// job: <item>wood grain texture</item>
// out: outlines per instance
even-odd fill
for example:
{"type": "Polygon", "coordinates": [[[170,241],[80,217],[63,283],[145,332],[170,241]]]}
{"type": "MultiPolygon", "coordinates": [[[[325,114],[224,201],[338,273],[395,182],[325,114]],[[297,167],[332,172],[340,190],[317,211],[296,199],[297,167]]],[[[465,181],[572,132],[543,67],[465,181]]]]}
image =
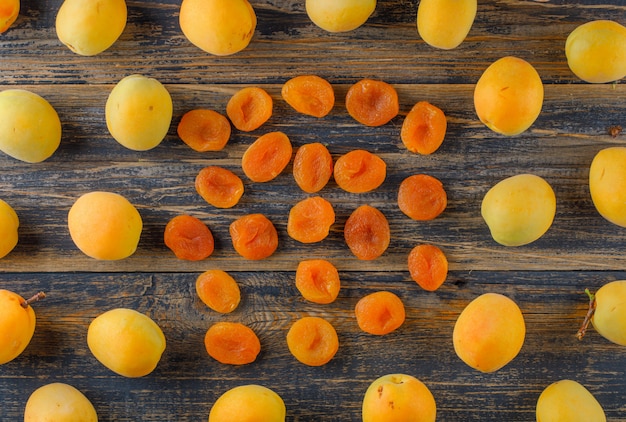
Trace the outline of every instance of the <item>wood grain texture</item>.
{"type": "Polygon", "coordinates": [[[96,57],[78,57],[57,41],[53,22],[61,0],[24,0],[16,25],[0,36],[0,89],[25,88],[44,96],[56,109],[64,126],[61,146],[47,162],[29,165],[0,154],[0,197],[15,208],[20,218],[20,242],[13,252],[0,261],[0,287],[26,294],[44,289],[49,297],[37,305],[38,324],[34,339],[21,357],[0,367],[0,420],[20,420],[29,394],[42,383],[65,381],[82,390],[93,402],[102,421],[205,421],[213,401],[227,389],[245,383],[261,383],[274,389],[286,400],[288,421],[359,421],[361,400],[369,383],[385,373],[406,372],[424,380],[436,397],[439,421],[533,421],[536,398],[549,383],[566,377],[581,382],[600,400],[610,421],[626,421],[626,350],[605,340],[592,330],[581,343],[574,336],[586,312],[585,288],[596,289],[610,280],[626,279],[626,230],[606,222],[593,208],[587,183],[589,163],[600,148],[624,144],[624,135],[610,136],[609,127],[626,124],[626,90],[621,83],[600,85],[582,84],[568,69],[563,49],[568,32],[590,19],[613,19],[626,24],[626,7],[622,1],[483,1],[467,40],[453,51],[434,50],[418,38],[415,23],[417,0],[379,0],[375,14],[360,29],[344,34],[327,34],[309,22],[302,0],[252,0],[259,21],[251,46],[232,57],[211,57],[187,42],[178,25],[179,0],[129,1],[129,24],[115,46],[96,57]],[[244,176],[239,163],[248,145],[264,132],[284,130],[295,147],[314,141],[326,144],[334,158],[359,147],[378,153],[387,162],[387,180],[378,190],[365,194],[344,193],[333,181],[319,193],[334,205],[337,219],[327,240],[307,246],[290,239],[285,228],[290,207],[308,195],[298,189],[289,168],[271,183],[251,183],[244,176]],[[521,353],[512,363],[494,374],[481,374],[464,365],[454,354],[451,337],[455,319],[469,300],[490,290],[514,297],[526,317],[528,335],[521,353]],[[542,113],[530,130],[514,138],[496,135],[477,121],[472,100],[474,84],[490,63],[505,55],[517,55],[534,64],[546,86],[542,113]],[[524,247],[506,248],[494,243],[479,213],[483,194],[500,179],[526,171],[548,179],[557,194],[557,213],[553,226],[540,240],[524,247]],[[114,307],[130,307],[150,315],[163,328],[169,345],[155,373],[138,380],[115,376],[95,360],[86,346],[87,324],[100,313],[114,307]],[[94,261],[76,249],[67,231],[67,212],[79,195],[93,190],[111,190],[125,195],[139,209],[145,224],[137,253],[121,262],[94,261]],[[152,151],[136,152],[125,149],[108,134],[103,109],[110,90],[122,77],[139,72],[162,81],[173,96],[174,117],[166,139],[152,151]],[[252,85],[264,87],[274,98],[274,114],[267,124],[252,133],[234,132],[225,150],[197,154],[177,138],[176,127],[185,111],[203,106],[224,113],[227,101],[239,88],[252,85]],[[305,315],[325,316],[339,332],[340,351],[328,365],[313,369],[297,363],[286,348],[285,335],[293,320],[305,315]],[[386,126],[367,129],[347,114],[343,100],[350,84],[364,77],[383,79],[398,88],[401,113],[386,126]],[[257,331],[263,348],[258,362],[242,367],[221,366],[206,354],[202,341],[209,324],[221,320],[243,321],[257,331]],[[389,250],[376,261],[357,261],[343,241],[342,227],[353,209],[365,203],[378,207],[390,221],[392,240],[389,250]],[[410,154],[398,138],[404,115],[419,100],[427,100],[445,110],[449,130],[441,149],[428,157],[410,154]],[[406,176],[423,172],[441,179],[448,193],[448,207],[440,217],[427,223],[411,221],[396,207],[397,186],[406,176]],[[170,218],[182,213],[194,214],[209,225],[217,241],[214,255],[202,262],[178,261],[163,243],[163,229],[170,218]],[[352,311],[361,296],[384,288],[399,294],[407,308],[407,321],[396,333],[378,338],[359,331],[352,311]],[[236,255],[230,241],[228,226],[237,216],[262,211],[276,224],[280,245],[273,257],[251,263],[236,255]],[[329,116],[319,120],[296,113],[280,97],[281,84],[293,76],[312,73],[327,78],[336,90],[337,104],[329,116]],[[343,285],[337,302],[323,306],[304,302],[294,285],[294,270],[302,258],[327,258],[338,267],[343,285]],[[240,204],[226,211],[212,208],[195,192],[194,179],[200,168],[221,164],[243,177],[246,191],[240,204]],[[224,317],[207,309],[194,294],[195,278],[210,267],[228,270],[240,284],[244,300],[235,312],[224,317]],[[416,243],[436,243],[448,254],[451,271],[447,281],[435,294],[422,291],[408,276],[406,256],[416,243]]]}

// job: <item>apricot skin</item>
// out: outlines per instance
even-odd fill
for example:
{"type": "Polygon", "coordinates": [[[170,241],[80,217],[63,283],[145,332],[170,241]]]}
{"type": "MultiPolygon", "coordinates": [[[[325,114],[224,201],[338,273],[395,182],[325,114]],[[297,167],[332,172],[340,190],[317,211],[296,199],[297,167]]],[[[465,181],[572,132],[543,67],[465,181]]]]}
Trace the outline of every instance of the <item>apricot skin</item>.
{"type": "Polygon", "coordinates": [[[447,50],[456,48],[462,43],[468,34],[472,26],[477,10],[477,0],[421,0],[419,3],[417,17],[417,26],[419,34],[425,42],[433,47],[447,50]]]}
{"type": "Polygon", "coordinates": [[[26,404],[24,414],[24,422],[74,422],[78,421],[85,422],[97,422],[98,419],[96,411],[93,405],[81,391],[68,384],[56,382],[44,385],[35,390],[30,396],[26,404]]]}
{"type": "Polygon", "coordinates": [[[208,422],[285,422],[286,408],[282,399],[277,393],[270,389],[260,385],[250,384],[235,387],[227,391],[218,398],[213,405],[210,411],[208,422]]]}
{"type": "Polygon", "coordinates": [[[13,208],[6,202],[0,199],[0,259],[6,256],[14,249],[18,242],[18,235],[19,219],[17,214],[13,208]]]}
{"type": "Polygon", "coordinates": [[[362,404],[362,422],[402,422],[407,421],[434,422],[436,418],[436,403],[432,394],[426,385],[415,377],[405,374],[388,374],[381,377],[372,382],[366,391],[362,404]]]}
{"type": "Polygon", "coordinates": [[[609,147],[599,151],[591,162],[589,173],[589,187],[592,200],[595,207],[599,214],[610,222],[621,227],[626,227],[626,147],[609,147]]]}
{"type": "Polygon", "coordinates": [[[596,307],[592,320],[592,324],[597,332],[609,341],[622,346],[626,346],[626,280],[616,280],[608,283],[604,285],[595,293],[596,307]]]}
{"type": "Polygon", "coordinates": [[[536,405],[536,420],[539,422],[606,422],[606,417],[604,411],[599,403],[593,395],[583,386],[576,381],[564,379],[551,384],[543,390],[538,399],[536,405]]]}
{"type": "Polygon", "coordinates": [[[2,289],[0,292],[0,308],[2,311],[0,314],[0,365],[4,364],[11,361],[20,355],[26,348],[31,340],[35,330],[36,320],[35,312],[31,306],[21,307],[24,300],[21,296],[13,292],[2,289]]]}
{"type": "Polygon", "coordinates": [[[376,0],[306,0],[305,4],[307,15],[315,25],[329,32],[345,32],[354,30],[363,25],[374,11],[376,7],[376,0]]]}

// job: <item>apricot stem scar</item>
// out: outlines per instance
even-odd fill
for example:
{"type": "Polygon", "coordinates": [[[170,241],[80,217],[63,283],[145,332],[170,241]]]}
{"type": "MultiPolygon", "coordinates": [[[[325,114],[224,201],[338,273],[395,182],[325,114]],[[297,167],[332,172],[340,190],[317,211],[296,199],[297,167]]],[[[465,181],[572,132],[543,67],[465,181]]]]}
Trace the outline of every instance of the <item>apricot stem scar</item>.
{"type": "Polygon", "coordinates": [[[595,312],[596,306],[596,302],[595,295],[591,293],[588,287],[585,292],[589,298],[589,308],[586,315],[582,325],[578,331],[576,336],[578,340],[582,340],[587,330],[593,316],[595,312]]]}
{"type": "Polygon", "coordinates": [[[33,303],[45,298],[46,294],[42,291],[36,294],[30,298],[26,300],[25,300],[20,304],[25,310],[30,305],[33,303]]]}

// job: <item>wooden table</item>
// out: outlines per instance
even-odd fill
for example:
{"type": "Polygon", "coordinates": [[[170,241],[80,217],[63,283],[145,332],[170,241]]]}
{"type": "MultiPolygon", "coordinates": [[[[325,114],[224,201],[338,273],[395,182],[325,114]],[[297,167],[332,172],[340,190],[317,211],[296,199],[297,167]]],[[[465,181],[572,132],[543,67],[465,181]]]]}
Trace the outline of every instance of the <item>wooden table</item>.
{"type": "Polygon", "coordinates": [[[465,43],[453,51],[436,50],[421,41],[414,27],[418,1],[381,0],[365,26],[349,33],[329,34],[310,23],[301,0],[252,0],[259,22],[249,48],[231,57],[212,57],[187,42],[178,25],[179,0],[129,1],[128,27],[114,46],[96,57],[78,57],[57,40],[54,25],[60,0],[22,0],[22,12],[13,27],[0,37],[0,88],[24,88],[40,94],[56,108],[63,125],[62,145],[48,161],[29,165],[0,154],[0,197],[15,207],[21,221],[19,246],[0,262],[0,286],[27,295],[43,289],[49,296],[36,306],[37,332],[21,357],[0,367],[0,421],[21,420],[26,400],[34,389],[49,382],[66,382],[80,389],[94,404],[102,421],[205,421],[215,399],[231,387],[255,382],[272,388],[284,398],[289,421],[359,421],[361,401],[368,384],[385,373],[408,373],[421,379],[436,396],[439,421],[533,421],[536,401],[543,388],[558,379],[574,379],[586,386],[602,404],[610,421],[626,420],[626,349],[604,340],[592,328],[582,342],[574,336],[588,308],[584,288],[596,289],[608,281],[626,278],[626,230],[610,224],[597,214],[590,199],[587,181],[589,164],[600,148],[624,144],[624,135],[609,136],[609,127],[626,124],[626,90],[623,83],[592,85],[581,82],[569,71],[564,54],[565,38],[576,26],[593,19],[613,19],[626,24],[626,8],[621,0],[589,1],[559,0],[550,1],[480,0],[476,20],[465,43]],[[338,217],[328,238],[316,245],[302,245],[287,236],[286,223],[290,206],[307,196],[295,185],[290,167],[271,183],[252,183],[243,176],[239,161],[247,146],[265,131],[284,130],[296,146],[315,141],[326,143],[334,158],[359,147],[380,154],[389,166],[385,183],[371,194],[345,193],[332,181],[320,194],[333,203],[338,217]],[[452,332],[455,319],[470,300],[485,292],[505,293],[520,305],[527,323],[526,341],[516,360],[493,374],[483,374],[468,367],[453,353],[452,332]],[[514,138],[496,135],[477,120],[472,99],[474,84],[488,64],[507,54],[524,58],[536,67],[546,87],[542,113],[530,130],[514,138]],[[553,226],[540,240],[523,247],[503,247],[493,241],[480,215],[481,198],[490,187],[505,177],[526,172],[543,176],[557,192],[557,213],[553,226]],[[117,376],[97,362],[86,347],[86,330],[93,317],[114,307],[129,307],[148,314],[163,328],[168,346],[156,371],[135,380],[117,376]],[[82,254],[73,244],[67,228],[67,211],[79,195],[94,190],[114,191],[127,197],[139,209],[145,224],[137,253],[127,259],[113,262],[97,261],[82,254]],[[108,134],[103,108],[113,84],[133,72],[156,78],[168,88],[174,101],[174,117],[167,137],[157,148],[143,153],[126,150],[108,134]],[[235,130],[224,151],[196,153],[179,140],[175,129],[183,113],[193,108],[211,108],[223,113],[228,99],[239,87],[263,86],[274,97],[274,114],[267,124],[250,134],[235,130]],[[399,90],[401,114],[383,127],[369,128],[356,123],[346,112],[343,98],[350,85],[364,77],[386,80],[399,90]],[[335,325],[341,342],[337,356],[324,367],[308,367],[295,361],[286,347],[285,334],[297,317],[321,315],[335,325]],[[349,213],[361,203],[378,207],[389,220],[393,239],[387,252],[375,261],[358,261],[344,244],[342,230],[349,213]],[[262,351],[256,363],[239,367],[222,365],[208,356],[202,343],[207,328],[216,321],[240,321],[252,327],[261,339],[262,351]],[[442,148],[429,157],[408,153],[398,137],[404,115],[421,99],[441,107],[448,117],[448,132],[442,148]],[[399,182],[415,172],[439,177],[448,192],[448,208],[430,223],[408,220],[395,204],[399,182]],[[163,230],[169,219],[185,212],[206,221],[216,238],[216,252],[200,263],[178,260],[163,243],[163,230]],[[279,231],[279,248],[272,257],[253,263],[235,254],[228,232],[230,221],[249,212],[264,212],[279,231]],[[407,309],[407,321],[397,332],[379,338],[359,331],[352,310],[364,294],[385,289],[400,295],[407,309]],[[332,82],[338,102],[330,115],[320,120],[295,113],[280,97],[280,88],[289,77],[314,73],[332,82]],[[307,303],[293,286],[296,265],[303,258],[327,258],[339,268],[342,284],[339,298],[330,306],[307,303]],[[244,177],[246,192],[239,205],[229,210],[217,210],[202,200],[193,187],[198,170],[212,164],[225,166],[244,177]],[[243,296],[240,308],[224,316],[208,309],[195,295],[195,278],[212,267],[228,271],[239,282],[243,296]],[[448,279],[437,292],[426,292],[410,279],[406,264],[408,252],[419,243],[436,243],[451,261],[448,279]]]}

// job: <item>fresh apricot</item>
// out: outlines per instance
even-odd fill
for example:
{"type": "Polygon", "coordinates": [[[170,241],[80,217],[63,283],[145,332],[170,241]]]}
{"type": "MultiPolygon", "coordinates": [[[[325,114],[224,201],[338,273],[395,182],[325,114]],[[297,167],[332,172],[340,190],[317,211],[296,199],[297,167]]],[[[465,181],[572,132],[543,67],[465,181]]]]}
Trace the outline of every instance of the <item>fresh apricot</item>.
{"type": "Polygon", "coordinates": [[[344,226],[344,237],[347,244],[352,253],[360,260],[372,260],[377,258],[385,252],[390,242],[390,230],[388,221],[384,214],[377,209],[369,205],[361,205],[351,213],[344,226]]]}
{"type": "Polygon", "coordinates": [[[18,294],[5,289],[0,289],[0,304],[2,311],[0,314],[0,365],[4,364],[13,360],[19,356],[26,348],[30,342],[34,334],[36,326],[36,315],[31,303],[45,297],[45,294],[39,293],[28,300],[26,300],[18,294]]]}
{"type": "Polygon", "coordinates": [[[227,115],[233,125],[240,131],[249,132],[258,128],[268,121],[273,112],[273,101],[271,96],[263,89],[259,87],[245,87],[234,93],[227,103],[226,110],[227,115]]]}
{"type": "Polygon", "coordinates": [[[408,259],[408,267],[411,277],[419,286],[428,291],[435,291],[443,284],[447,277],[448,271],[448,261],[443,251],[438,246],[427,244],[423,244],[414,247],[409,254],[408,259]]]}
{"type": "Polygon", "coordinates": [[[589,168],[589,180],[588,178],[589,189],[592,201],[598,213],[608,221],[621,227],[626,227],[626,147],[622,146],[615,146],[601,149],[596,154],[593,159],[589,168]]]}
{"type": "Polygon", "coordinates": [[[93,405],[89,400],[82,392],[71,385],[63,383],[55,382],[41,386],[31,393],[26,403],[24,410],[24,422],[44,422],[48,421],[61,422],[73,422],[77,421],[86,422],[97,422],[98,418],[97,413],[93,405]]]}
{"type": "Polygon", "coordinates": [[[244,184],[240,177],[228,169],[216,166],[209,166],[200,170],[195,179],[195,188],[199,195],[208,203],[217,208],[231,208],[238,204],[244,192],[244,184]]]}
{"type": "Polygon", "coordinates": [[[314,24],[323,29],[331,33],[352,31],[363,25],[375,10],[376,6],[376,0],[306,0],[305,4],[307,15],[314,24]]]}
{"type": "Polygon", "coordinates": [[[435,422],[436,418],[436,404],[433,394],[423,382],[413,376],[405,374],[387,374],[378,378],[369,385],[363,398],[362,405],[362,422],[398,422],[402,421],[435,422]]]}
{"type": "Polygon", "coordinates": [[[423,221],[432,220],[441,214],[447,206],[447,194],[440,180],[434,177],[424,174],[418,174],[407,177],[403,180],[399,186],[397,203],[401,211],[411,219],[423,221]]]}
{"type": "Polygon", "coordinates": [[[19,219],[17,214],[13,208],[6,202],[0,199],[0,258],[5,257],[14,249],[18,242],[18,237],[19,219]]]}
{"type": "Polygon", "coordinates": [[[208,421],[209,422],[285,422],[286,408],[283,400],[276,392],[264,386],[252,384],[242,385],[232,388],[221,395],[215,402],[211,408],[208,421]]]}
{"type": "Polygon", "coordinates": [[[416,103],[404,119],[401,131],[401,139],[406,148],[410,151],[424,155],[432,154],[440,147],[444,140],[447,128],[447,121],[444,112],[439,108],[426,101],[421,101],[416,103]]]}
{"type": "Polygon", "coordinates": [[[325,319],[320,317],[302,317],[292,325],[287,334],[287,344],[290,351],[295,358],[300,362],[309,366],[321,366],[327,363],[334,357],[338,350],[339,346],[339,340],[335,329],[332,324],[325,319]]]}
{"type": "Polygon", "coordinates": [[[466,38],[473,24],[477,10],[477,0],[420,0],[417,15],[417,26],[418,32],[422,39],[428,44],[433,47],[448,50],[458,47],[466,38]]]}
{"type": "Polygon", "coordinates": [[[1,3],[0,8],[0,34],[8,30],[11,25],[15,22],[19,14],[20,8],[20,0],[8,0],[1,3]]]}
{"type": "Polygon", "coordinates": [[[301,75],[288,80],[283,86],[281,90],[281,94],[284,100],[295,110],[303,114],[319,118],[323,117],[330,113],[335,103],[335,96],[333,87],[327,80],[315,75],[301,75]]]}
{"type": "Polygon", "coordinates": [[[197,261],[202,260],[210,256],[214,250],[214,239],[211,231],[206,224],[196,217],[188,215],[179,215],[174,217],[167,223],[164,233],[164,241],[167,247],[175,254],[178,259],[193,261],[197,261]]]}
{"type": "Polygon", "coordinates": [[[287,135],[282,132],[277,131],[267,133],[261,136],[247,148],[242,157],[242,168],[247,177],[254,182],[267,182],[277,177],[287,166],[291,160],[292,154],[292,146],[290,140],[287,135]]]}
{"type": "Polygon", "coordinates": [[[254,260],[258,260],[266,258],[273,254],[278,246],[278,234],[273,224],[267,217],[262,214],[257,213],[255,214],[249,214],[239,218],[231,223],[229,230],[234,248],[238,254],[247,259],[254,260]]]}
{"type": "Polygon", "coordinates": [[[335,266],[327,260],[319,259],[302,260],[298,265],[295,276],[296,282],[296,287],[303,297],[310,302],[321,304],[328,304],[334,302],[338,295],[340,290],[340,281],[339,274],[335,266]]]}
{"type": "Polygon", "coordinates": [[[392,85],[380,80],[364,79],[359,81],[350,87],[346,95],[345,104],[349,115],[358,122],[367,126],[375,127],[384,125],[398,115],[399,111],[399,101],[396,89],[392,85]]]}
{"type": "Polygon", "coordinates": [[[335,180],[339,187],[348,192],[353,193],[363,193],[371,191],[379,187],[384,181],[386,177],[386,164],[384,160],[375,154],[365,150],[357,149],[349,152],[338,158],[335,164],[333,172],[335,180]]]}
{"type": "Polygon", "coordinates": [[[233,277],[225,271],[214,269],[205,271],[197,277],[195,285],[197,294],[201,301],[214,311],[221,313],[229,313],[235,310],[239,304],[241,297],[239,286],[233,277]]]}
{"type": "Polygon", "coordinates": [[[213,110],[207,109],[194,109],[185,113],[182,117],[177,127],[177,134],[186,145],[198,152],[219,151],[223,149],[229,141],[231,133],[231,125],[227,118],[223,115],[213,110]]]}
{"type": "Polygon", "coordinates": [[[386,335],[398,329],[405,322],[405,308],[401,299],[393,293],[388,291],[378,291],[365,296],[358,301],[355,307],[355,314],[358,326],[362,330],[367,333],[375,335],[386,335]]]}
{"type": "Polygon", "coordinates": [[[287,225],[287,232],[289,236],[298,241],[304,243],[313,243],[318,242],[324,239],[328,236],[330,228],[335,221],[335,214],[334,209],[331,203],[323,198],[318,196],[314,196],[305,199],[299,202],[292,207],[289,213],[287,225]]]}
{"type": "Polygon", "coordinates": [[[204,339],[204,343],[208,354],[217,361],[224,364],[239,365],[249,364],[255,361],[261,350],[261,344],[259,339],[254,331],[246,325],[240,323],[223,321],[213,324],[207,331],[204,339]]]}

